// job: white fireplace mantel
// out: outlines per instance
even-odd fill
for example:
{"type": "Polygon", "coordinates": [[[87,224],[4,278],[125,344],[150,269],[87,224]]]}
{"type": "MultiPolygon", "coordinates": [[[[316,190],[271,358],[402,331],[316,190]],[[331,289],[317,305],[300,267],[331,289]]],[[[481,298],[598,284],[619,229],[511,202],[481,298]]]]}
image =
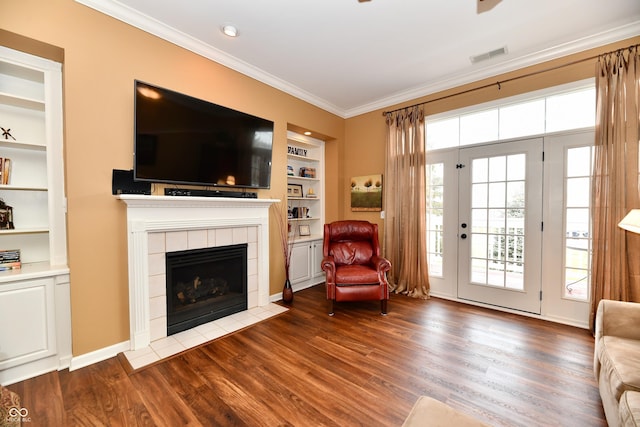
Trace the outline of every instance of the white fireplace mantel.
{"type": "Polygon", "coordinates": [[[252,298],[250,289],[249,308],[269,305],[269,206],[280,201],[276,199],[255,199],[211,197],[153,196],[139,195],[120,195],[117,197],[127,205],[127,220],[129,276],[130,336],[131,350],[137,350],[148,346],[152,340],[150,309],[149,280],[149,235],[153,233],[194,232],[198,230],[208,230],[237,229],[241,227],[255,227],[257,231],[257,287],[252,298]]]}

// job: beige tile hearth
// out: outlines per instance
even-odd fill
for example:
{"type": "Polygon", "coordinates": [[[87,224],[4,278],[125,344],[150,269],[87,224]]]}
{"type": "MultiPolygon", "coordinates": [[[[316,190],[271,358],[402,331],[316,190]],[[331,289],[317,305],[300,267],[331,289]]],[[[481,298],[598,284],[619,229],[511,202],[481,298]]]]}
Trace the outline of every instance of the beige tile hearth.
{"type": "Polygon", "coordinates": [[[123,352],[125,356],[133,369],[138,369],[194,347],[252,325],[289,310],[287,308],[270,302],[268,306],[255,307],[196,327],[167,337],[152,341],[149,346],[139,350],[123,352]]]}

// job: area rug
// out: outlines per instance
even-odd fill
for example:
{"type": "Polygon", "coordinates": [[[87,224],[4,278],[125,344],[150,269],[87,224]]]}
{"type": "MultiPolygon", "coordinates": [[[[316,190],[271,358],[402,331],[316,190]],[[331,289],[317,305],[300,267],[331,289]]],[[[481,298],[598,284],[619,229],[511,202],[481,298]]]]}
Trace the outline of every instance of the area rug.
{"type": "Polygon", "coordinates": [[[459,412],[447,405],[441,402],[426,396],[421,396],[414,405],[402,427],[474,427],[489,427],[489,426],[465,414],[459,412]]]}

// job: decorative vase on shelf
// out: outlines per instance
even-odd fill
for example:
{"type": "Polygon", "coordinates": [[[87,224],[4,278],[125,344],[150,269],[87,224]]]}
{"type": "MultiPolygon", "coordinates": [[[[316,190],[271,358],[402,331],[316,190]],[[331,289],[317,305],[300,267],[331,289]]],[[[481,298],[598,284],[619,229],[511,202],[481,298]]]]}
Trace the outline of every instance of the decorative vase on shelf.
{"type": "Polygon", "coordinates": [[[292,302],[293,300],[293,290],[290,282],[288,278],[285,281],[283,288],[282,297],[283,302],[288,304],[292,302]]]}

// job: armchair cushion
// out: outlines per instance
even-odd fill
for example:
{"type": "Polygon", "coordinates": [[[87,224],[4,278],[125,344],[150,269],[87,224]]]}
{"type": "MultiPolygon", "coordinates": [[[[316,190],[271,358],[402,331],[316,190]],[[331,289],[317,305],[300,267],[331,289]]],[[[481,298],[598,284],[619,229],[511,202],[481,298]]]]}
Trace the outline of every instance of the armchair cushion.
{"type": "Polygon", "coordinates": [[[336,282],[336,286],[343,286],[367,284],[371,284],[378,285],[379,283],[378,272],[370,265],[366,264],[364,265],[344,265],[337,269],[335,280],[336,282]]]}
{"type": "Polygon", "coordinates": [[[361,241],[350,241],[346,242],[337,242],[332,244],[331,247],[330,253],[333,257],[333,260],[337,266],[358,264],[361,265],[367,265],[372,257],[373,255],[373,250],[369,242],[361,241]]]}

